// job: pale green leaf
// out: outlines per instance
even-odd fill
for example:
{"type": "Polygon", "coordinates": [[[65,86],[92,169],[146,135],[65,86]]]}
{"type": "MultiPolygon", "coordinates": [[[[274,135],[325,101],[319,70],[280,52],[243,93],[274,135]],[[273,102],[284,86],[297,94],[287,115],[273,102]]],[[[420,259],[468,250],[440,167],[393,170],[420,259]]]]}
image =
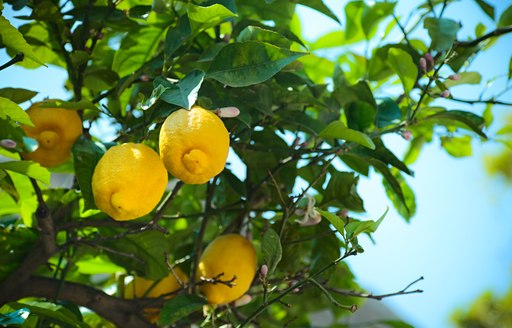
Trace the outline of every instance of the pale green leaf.
{"type": "Polygon", "coordinates": [[[0,163],[0,169],[4,169],[10,171],[16,172],[42,182],[43,183],[49,185],[50,183],[50,172],[45,168],[41,166],[37,163],[32,161],[9,161],[0,163]]]}
{"type": "Polygon", "coordinates": [[[319,137],[324,138],[329,138],[340,139],[345,140],[350,142],[354,142],[358,144],[371,149],[375,149],[375,145],[371,138],[365,133],[347,128],[341,121],[333,121],[325,128],[320,132],[319,137]]]}
{"type": "Polygon", "coordinates": [[[0,119],[10,119],[29,126],[34,126],[28,114],[19,106],[14,102],[9,99],[0,96],[0,119]]]}
{"type": "Polygon", "coordinates": [[[414,63],[411,56],[405,51],[397,48],[391,48],[388,53],[388,62],[393,71],[398,75],[401,81],[404,88],[405,93],[409,94],[414,87],[418,71],[417,67],[414,63]]]}
{"type": "Polygon", "coordinates": [[[22,34],[14,27],[10,23],[4,16],[0,16],[0,36],[3,44],[6,48],[11,49],[18,53],[23,53],[25,57],[29,58],[39,64],[47,66],[37,58],[33,51],[31,47],[24,38],[22,34]]]}

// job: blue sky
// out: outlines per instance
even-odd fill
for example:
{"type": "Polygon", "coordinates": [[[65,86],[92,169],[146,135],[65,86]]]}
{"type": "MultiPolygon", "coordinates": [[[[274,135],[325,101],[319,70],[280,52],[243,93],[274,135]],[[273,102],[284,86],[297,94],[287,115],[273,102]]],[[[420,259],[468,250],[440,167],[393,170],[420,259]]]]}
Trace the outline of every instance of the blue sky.
{"type": "MultiPolygon", "coordinates": [[[[399,290],[422,275],[426,279],[415,286],[426,291],[422,294],[396,297],[384,300],[395,312],[416,327],[449,327],[449,314],[456,308],[466,306],[484,290],[492,290],[498,293],[504,292],[512,280],[512,188],[495,178],[489,178],[485,173],[482,156],[491,152],[497,147],[492,143],[473,142],[473,158],[455,159],[446,154],[437,141],[425,148],[417,162],[412,165],[416,175],[408,180],[416,194],[417,214],[409,225],[392,209],[375,235],[376,245],[367,240],[363,240],[366,252],[349,261],[361,284],[375,293],[385,293],[399,290]]],[[[21,87],[39,91],[38,100],[46,97],[67,98],[62,86],[66,73],[53,67],[28,71],[18,67],[11,67],[0,73],[0,87],[21,87]]],[[[484,82],[506,71],[512,52],[512,36],[507,36],[499,41],[485,56],[479,56],[470,70],[482,72],[484,82]]],[[[481,21],[492,29],[494,24],[476,5],[473,0],[461,0],[446,9],[446,16],[461,20],[464,24],[458,37],[472,35],[476,24],[481,21]]],[[[381,177],[374,175],[369,179],[362,179],[359,188],[368,210],[368,218],[374,219],[380,216],[390,204],[380,183],[381,177]]],[[[304,31],[309,40],[313,40],[325,32],[341,28],[336,23],[312,11],[304,10],[301,15],[304,31]]],[[[387,145],[400,155],[406,150],[407,142],[398,136],[391,136],[385,139],[387,145]]],[[[463,98],[475,98],[475,88],[458,87],[451,90],[454,95],[463,98]]],[[[347,1],[330,0],[325,1],[344,22],[342,10],[347,1]]],[[[401,0],[397,7],[398,14],[408,13],[419,1],[401,0]]],[[[497,18],[512,1],[488,1],[496,6],[497,18]]],[[[464,106],[450,102],[452,109],[469,109],[482,113],[483,106],[464,106]]],[[[506,112],[507,108],[496,106],[494,111],[498,116],[506,112]]],[[[503,81],[499,79],[491,89],[501,90],[503,81]]],[[[0,63],[6,62],[9,58],[1,50],[0,63]]],[[[502,99],[512,101],[512,93],[508,93],[502,99]]],[[[427,38],[426,34],[420,26],[420,37],[427,38]]]]}

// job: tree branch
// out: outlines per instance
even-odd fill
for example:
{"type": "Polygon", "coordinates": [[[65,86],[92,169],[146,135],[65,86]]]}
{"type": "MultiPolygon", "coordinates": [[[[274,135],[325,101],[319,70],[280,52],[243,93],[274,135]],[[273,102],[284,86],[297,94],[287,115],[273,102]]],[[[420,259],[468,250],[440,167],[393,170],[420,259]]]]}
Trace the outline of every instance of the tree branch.
{"type": "Polygon", "coordinates": [[[15,64],[24,60],[24,55],[23,53],[19,53],[14,56],[16,57],[14,57],[6,63],[4,65],[0,66],[0,71],[1,71],[15,64]]]}
{"type": "Polygon", "coordinates": [[[474,100],[463,99],[451,97],[445,99],[463,103],[472,104],[495,104],[499,105],[512,106],[512,103],[505,102],[497,100],[490,99],[484,100],[480,99],[474,100]]]}
{"type": "Polygon", "coordinates": [[[349,296],[356,297],[373,299],[377,300],[381,300],[388,297],[403,295],[419,293],[423,293],[423,290],[419,289],[409,291],[408,289],[413,285],[424,279],[422,276],[408,285],[403,289],[397,292],[389,293],[388,294],[374,295],[371,293],[359,292],[347,290],[343,290],[329,287],[326,287],[327,290],[331,292],[345,296],[349,296]]]}
{"type": "Polygon", "coordinates": [[[464,47],[464,48],[477,46],[480,43],[490,38],[496,37],[512,32],[512,26],[507,27],[499,28],[498,28],[486,34],[485,34],[478,38],[470,41],[455,41],[454,45],[460,47],[464,47]]]}
{"type": "MultiPolygon", "coordinates": [[[[69,282],[64,282],[62,289],[59,295],[59,299],[69,301],[81,306],[87,307],[101,316],[114,323],[117,327],[136,328],[148,328],[155,327],[144,319],[141,310],[141,305],[135,301],[124,300],[109,295],[99,290],[81,284],[69,282]]],[[[21,298],[28,297],[38,297],[51,298],[55,296],[55,292],[59,287],[60,281],[56,279],[32,276],[23,284],[18,284],[17,288],[8,293],[0,293],[0,305],[11,301],[15,301],[21,298]]]]}

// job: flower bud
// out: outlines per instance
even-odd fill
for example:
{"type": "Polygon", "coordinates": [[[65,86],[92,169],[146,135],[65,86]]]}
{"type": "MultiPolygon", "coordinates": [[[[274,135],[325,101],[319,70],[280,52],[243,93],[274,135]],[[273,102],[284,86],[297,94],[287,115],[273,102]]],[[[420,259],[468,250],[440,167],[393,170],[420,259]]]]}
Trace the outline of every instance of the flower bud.
{"type": "Polygon", "coordinates": [[[450,92],[447,88],[446,90],[443,90],[440,95],[440,96],[444,98],[448,98],[450,96],[450,92]]]}
{"type": "Polygon", "coordinates": [[[424,56],[427,61],[428,66],[433,67],[434,65],[434,60],[431,54],[430,53],[426,53],[425,56],[424,56]]]}
{"type": "Polygon", "coordinates": [[[7,149],[12,149],[16,147],[17,145],[17,144],[14,140],[8,139],[3,139],[1,140],[0,141],[0,145],[3,147],[7,149]]]}
{"type": "Polygon", "coordinates": [[[427,63],[425,58],[421,57],[419,60],[420,68],[423,70],[421,71],[426,71],[427,69],[427,63]]]}
{"type": "Polygon", "coordinates": [[[458,74],[452,74],[454,75],[450,75],[449,78],[451,80],[456,81],[460,80],[461,76],[458,74]]]}
{"type": "Polygon", "coordinates": [[[410,141],[412,139],[412,135],[411,131],[407,130],[403,130],[401,134],[404,139],[408,141],[410,141]]]}
{"type": "Polygon", "coordinates": [[[263,264],[260,270],[260,273],[262,277],[266,277],[268,273],[268,267],[265,263],[264,266],[263,264]]]}
{"type": "Polygon", "coordinates": [[[224,107],[216,110],[216,114],[220,117],[227,118],[232,118],[236,117],[240,114],[240,110],[238,108],[234,107],[224,107]]]}

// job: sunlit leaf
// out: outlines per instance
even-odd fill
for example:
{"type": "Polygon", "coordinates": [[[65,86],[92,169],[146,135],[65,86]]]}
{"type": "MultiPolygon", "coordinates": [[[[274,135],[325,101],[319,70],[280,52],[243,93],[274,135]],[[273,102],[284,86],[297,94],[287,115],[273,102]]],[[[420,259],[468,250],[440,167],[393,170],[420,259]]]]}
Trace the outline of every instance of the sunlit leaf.
{"type": "Polygon", "coordinates": [[[0,163],[0,169],[8,170],[9,171],[16,172],[29,177],[37,180],[45,184],[50,185],[50,172],[45,168],[41,166],[37,163],[32,161],[9,161],[0,163]]]}
{"type": "Polygon", "coordinates": [[[30,126],[34,126],[28,114],[19,106],[11,100],[0,96],[0,119],[10,119],[17,122],[30,126]]]}
{"type": "Polygon", "coordinates": [[[402,50],[397,48],[389,49],[388,57],[388,61],[390,66],[393,70],[399,77],[401,81],[404,88],[405,93],[409,94],[414,87],[418,73],[418,68],[414,63],[411,56],[406,52],[402,50]]]}
{"type": "Polygon", "coordinates": [[[267,80],[273,76],[285,66],[306,53],[296,52],[281,48],[275,46],[267,43],[254,41],[245,41],[247,42],[232,43],[225,46],[214,59],[206,76],[214,79],[229,86],[236,87],[241,87],[263,82],[267,80]]]}
{"type": "Polygon", "coordinates": [[[14,28],[6,18],[0,15],[0,35],[2,42],[4,46],[13,50],[19,53],[23,53],[25,57],[29,58],[37,63],[41,65],[46,65],[36,57],[31,47],[24,38],[22,34],[15,28],[14,28]]]}
{"type": "Polygon", "coordinates": [[[459,23],[454,20],[446,18],[441,18],[427,17],[424,21],[424,27],[427,29],[432,41],[431,47],[437,51],[445,51],[449,49],[457,38],[457,32],[461,27],[459,23]]]}
{"type": "Polygon", "coordinates": [[[22,103],[31,99],[36,95],[38,94],[38,92],[30,90],[19,88],[13,88],[7,87],[9,88],[4,88],[0,89],[0,98],[7,98],[17,104],[18,104],[22,103]]]}
{"type": "Polygon", "coordinates": [[[341,121],[333,121],[325,128],[320,132],[319,137],[324,138],[331,138],[340,139],[357,143],[358,144],[371,149],[375,149],[375,145],[370,137],[366,134],[359,131],[350,129],[345,126],[341,121]]]}

